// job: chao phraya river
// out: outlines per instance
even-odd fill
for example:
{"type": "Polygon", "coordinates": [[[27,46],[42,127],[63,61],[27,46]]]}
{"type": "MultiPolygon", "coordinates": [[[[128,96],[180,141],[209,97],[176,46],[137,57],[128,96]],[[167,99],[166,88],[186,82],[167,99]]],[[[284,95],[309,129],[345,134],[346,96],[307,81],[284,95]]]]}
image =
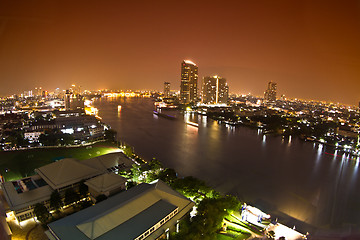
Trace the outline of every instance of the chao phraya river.
{"type": "Polygon", "coordinates": [[[118,139],[127,143],[134,147],[136,152],[145,159],[157,158],[167,167],[173,168],[182,176],[191,175],[203,180],[222,193],[230,193],[237,196],[242,200],[249,202],[278,217],[290,216],[282,220],[289,225],[298,223],[296,219],[306,223],[296,228],[305,232],[314,227],[323,229],[346,228],[350,226],[360,228],[360,192],[359,161],[341,153],[317,143],[305,142],[296,138],[283,138],[279,136],[266,136],[256,129],[228,126],[196,114],[182,114],[177,111],[170,111],[166,113],[177,116],[178,120],[172,120],[154,115],[154,102],[147,98],[120,98],[118,99],[103,99],[95,101],[94,105],[99,109],[99,114],[105,122],[118,132],[118,139]],[[185,119],[199,124],[198,128],[185,123],[185,119]],[[121,105],[121,111],[118,111],[118,105],[121,105]]]}

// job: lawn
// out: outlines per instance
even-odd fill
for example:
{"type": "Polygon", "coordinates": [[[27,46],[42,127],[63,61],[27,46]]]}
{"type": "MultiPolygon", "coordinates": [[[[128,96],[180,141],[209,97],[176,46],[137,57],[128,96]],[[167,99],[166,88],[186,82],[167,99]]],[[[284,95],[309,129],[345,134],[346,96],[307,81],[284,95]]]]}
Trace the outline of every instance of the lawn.
{"type": "Polygon", "coordinates": [[[225,233],[218,233],[216,237],[217,240],[243,240],[247,239],[252,235],[249,233],[240,233],[235,231],[227,230],[227,232],[225,233]]]}
{"type": "Polygon", "coordinates": [[[215,239],[220,240],[233,240],[234,238],[230,236],[224,235],[226,234],[219,233],[215,236],[218,237],[215,239]]]}
{"type": "Polygon", "coordinates": [[[107,142],[101,142],[88,146],[72,148],[52,148],[36,149],[28,150],[12,151],[0,152],[0,174],[4,177],[5,181],[10,181],[33,175],[35,169],[58,160],[65,158],[74,158],[82,160],[102,155],[116,151],[118,149],[115,144],[107,142]]]}

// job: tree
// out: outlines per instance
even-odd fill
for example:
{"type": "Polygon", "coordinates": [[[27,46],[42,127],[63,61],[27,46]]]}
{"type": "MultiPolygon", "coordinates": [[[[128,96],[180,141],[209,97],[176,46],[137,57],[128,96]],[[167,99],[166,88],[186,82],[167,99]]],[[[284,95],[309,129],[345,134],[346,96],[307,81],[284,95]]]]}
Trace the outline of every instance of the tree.
{"type": "Polygon", "coordinates": [[[131,181],[127,181],[126,184],[126,190],[127,190],[137,185],[136,182],[131,181]]]}
{"type": "Polygon", "coordinates": [[[123,148],[124,154],[129,157],[132,158],[134,154],[133,149],[132,147],[128,145],[124,145],[123,148]]]}
{"type": "Polygon", "coordinates": [[[191,176],[186,177],[181,179],[178,179],[174,182],[172,186],[177,190],[187,197],[200,198],[206,196],[211,190],[212,189],[207,186],[206,186],[205,182],[191,176]]]}
{"type": "Polygon", "coordinates": [[[54,190],[56,191],[53,191],[50,197],[50,207],[56,210],[59,210],[63,205],[63,203],[60,195],[58,191],[54,190]]]}
{"type": "Polygon", "coordinates": [[[77,205],[80,210],[84,209],[93,205],[91,200],[84,200],[86,201],[82,201],[77,204],[77,205]]]}
{"type": "Polygon", "coordinates": [[[72,145],[74,142],[74,137],[70,134],[58,134],[58,137],[60,137],[60,144],[63,145],[72,145]]]}
{"type": "Polygon", "coordinates": [[[65,201],[64,199],[65,205],[68,205],[72,203],[76,202],[80,200],[80,195],[74,191],[74,190],[70,188],[65,191],[65,201]]]}
{"type": "Polygon", "coordinates": [[[155,158],[153,158],[148,164],[150,172],[151,171],[155,171],[155,172],[160,170],[162,167],[162,165],[160,161],[155,158]]]}
{"type": "Polygon", "coordinates": [[[172,185],[177,179],[177,174],[174,169],[168,168],[164,170],[159,172],[158,176],[158,180],[159,179],[170,185],[172,185]]]}
{"type": "Polygon", "coordinates": [[[50,214],[48,210],[45,205],[41,203],[37,203],[34,208],[34,213],[37,218],[41,223],[45,224],[48,220],[50,216],[50,214]]]}
{"type": "Polygon", "coordinates": [[[139,182],[139,179],[142,173],[140,166],[136,164],[133,164],[131,170],[130,168],[131,173],[130,174],[130,178],[135,182],[139,182]]]}
{"type": "Polygon", "coordinates": [[[45,130],[45,133],[40,135],[39,138],[39,142],[43,144],[45,146],[57,146],[59,143],[59,137],[58,139],[55,133],[57,131],[53,130],[45,130]]]}
{"type": "Polygon", "coordinates": [[[116,141],[117,132],[116,131],[112,129],[107,129],[109,130],[105,130],[105,139],[112,142],[116,141]]]}

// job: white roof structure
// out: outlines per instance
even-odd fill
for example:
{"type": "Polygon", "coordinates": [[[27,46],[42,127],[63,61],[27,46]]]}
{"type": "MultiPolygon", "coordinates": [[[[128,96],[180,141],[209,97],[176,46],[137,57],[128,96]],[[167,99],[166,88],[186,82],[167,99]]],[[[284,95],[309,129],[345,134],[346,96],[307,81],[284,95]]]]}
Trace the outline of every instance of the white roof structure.
{"type": "Polygon", "coordinates": [[[83,180],[94,178],[90,183],[95,188],[105,191],[111,191],[113,187],[118,186],[124,182],[122,177],[109,172],[116,169],[125,169],[130,168],[133,162],[121,152],[112,153],[85,160],[80,160],[68,158],[57,161],[34,170],[39,174],[16,181],[1,183],[4,195],[8,204],[7,209],[13,210],[17,211],[50,199],[51,194],[54,190],[74,184],[78,183],[83,180]],[[99,175],[99,179],[95,177],[99,175]]]}
{"type": "Polygon", "coordinates": [[[71,185],[80,182],[81,180],[90,178],[101,174],[104,171],[89,166],[84,164],[78,160],[74,159],[66,158],[50,164],[46,165],[35,170],[53,189],[57,189],[71,185]]]}
{"type": "Polygon", "coordinates": [[[19,210],[43,201],[45,201],[49,199],[51,194],[53,190],[49,185],[42,186],[37,188],[30,191],[29,191],[18,193],[15,188],[12,181],[8,182],[6,182],[2,184],[2,188],[7,202],[11,210],[19,210]]]}
{"type": "Polygon", "coordinates": [[[113,239],[132,240],[137,238],[154,226],[157,226],[156,230],[149,234],[145,239],[155,239],[164,233],[165,229],[173,225],[189,211],[193,208],[194,203],[172,189],[160,180],[153,184],[141,184],[107,199],[91,207],[49,224],[49,229],[48,236],[52,233],[52,238],[65,240],[69,239],[86,240],[92,239],[101,240],[109,240],[113,239]],[[168,219],[160,224],[166,217],[168,219]],[[168,218],[169,214],[172,217],[168,218]]]}
{"type": "Polygon", "coordinates": [[[85,160],[80,160],[68,158],[60,160],[56,162],[46,165],[35,170],[53,189],[57,189],[71,185],[79,182],[108,172],[108,170],[115,167],[123,169],[130,168],[133,163],[130,159],[125,156],[121,151],[112,153],[85,160]]]}
{"type": "Polygon", "coordinates": [[[120,187],[124,187],[127,180],[123,177],[114,173],[106,173],[99,176],[90,179],[85,182],[85,184],[89,187],[93,189],[97,192],[101,194],[114,190],[120,187]]]}

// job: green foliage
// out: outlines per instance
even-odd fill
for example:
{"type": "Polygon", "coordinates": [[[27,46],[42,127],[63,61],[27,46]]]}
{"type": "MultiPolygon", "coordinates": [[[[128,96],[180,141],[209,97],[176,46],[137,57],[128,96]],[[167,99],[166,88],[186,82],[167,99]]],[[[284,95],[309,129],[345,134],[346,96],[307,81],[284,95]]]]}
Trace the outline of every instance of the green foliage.
{"type": "Polygon", "coordinates": [[[207,186],[206,186],[205,182],[191,176],[189,176],[184,178],[175,180],[173,184],[172,185],[175,189],[187,197],[194,198],[196,201],[196,199],[200,199],[204,197],[212,191],[212,189],[207,186]]]}
{"type": "Polygon", "coordinates": [[[142,171],[140,165],[134,164],[133,164],[131,169],[130,170],[130,178],[135,182],[139,182],[141,174],[142,174],[142,171]]]}
{"type": "Polygon", "coordinates": [[[125,145],[122,147],[125,155],[131,158],[132,158],[134,154],[133,149],[132,147],[128,145],[125,145]]]}
{"type": "Polygon", "coordinates": [[[158,177],[158,178],[166,183],[171,186],[177,179],[177,174],[174,169],[168,168],[165,169],[159,172],[158,177]]]}
{"type": "Polygon", "coordinates": [[[80,200],[80,195],[74,191],[74,190],[70,188],[65,191],[65,197],[64,201],[65,205],[68,205],[72,203],[76,202],[80,200]]]}
{"type": "Polygon", "coordinates": [[[109,141],[114,142],[116,141],[117,132],[116,131],[112,129],[107,129],[109,130],[105,130],[105,139],[109,141]]]}
{"type": "Polygon", "coordinates": [[[14,147],[18,147],[25,146],[29,144],[29,140],[24,138],[22,131],[16,130],[12,130],[6,138],[6,142],[10,142],[11,146],[14,147]]]}
{"type": "Polygon", "coordinates": [[[54,146],[65,145],[69,145],[73,144],[74,140],[73,136],[70,134],[66,134],[61,132],[57,129],[54,129],[50,130],[46,130],[45,133],[40,135],[39,138],[39,142],[43,144],[45,146],[54,146]]]}
{"type": "Polygon", "coordinates": [[[160,161],[154,158],[148,163],[149,169],[151,171],[155,171],[155,172],[159,171],[162,167],[162,165],[160,161]]]}
{"type": "Polygon", "coordinates": [[[41,203],[37,203],[34,208],[34,212],[37,218],[40,222],[45,224],[49,220],[50,214],[48,210],[45,205],[41,203]]]}
{"type": "Polygon", "coordinates": [[[197,210],[197,215],[190,220],[185,219],[181,221],[180,228],[181,232],[174,237],[174,239],[216,239],[218,230],[222,227],[222,224],[224,217],[233,211],[237,210],[241,207],[241,203],[237,199],[236,197],[230,196],[224,196],[226,197],[212,198],[206,198],[201,201],[198,205],[197,210]]]}
{"type": "Polygon", "coordinates": [[[60,209],[63,205],[63,203],[60,195],[58,191],[54,190],[56,191],[53,191],[50,197],[50,207],[56,210],[60,209]]]}
{"type": "Polygon", "coordinates": [[[84,209],[93,205],[91,201],[90,200],[87,200],[79,202],[77,206],[78,206],[79,210],[80,210],[84,209]]]}

